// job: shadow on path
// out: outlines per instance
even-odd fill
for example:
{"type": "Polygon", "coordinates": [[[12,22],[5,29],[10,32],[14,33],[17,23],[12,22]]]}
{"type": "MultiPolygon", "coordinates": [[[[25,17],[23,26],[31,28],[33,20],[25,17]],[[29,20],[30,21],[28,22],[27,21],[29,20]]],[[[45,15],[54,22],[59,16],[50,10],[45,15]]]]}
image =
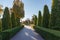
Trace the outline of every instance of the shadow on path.
{"type": "Polygon", "coordinates": [[[30,27],[30,26],[26,26],[20,31],[12,38],[9,40],[43,40],[43,39],[39,34],[34,31],[35,30],[30,27]]]}

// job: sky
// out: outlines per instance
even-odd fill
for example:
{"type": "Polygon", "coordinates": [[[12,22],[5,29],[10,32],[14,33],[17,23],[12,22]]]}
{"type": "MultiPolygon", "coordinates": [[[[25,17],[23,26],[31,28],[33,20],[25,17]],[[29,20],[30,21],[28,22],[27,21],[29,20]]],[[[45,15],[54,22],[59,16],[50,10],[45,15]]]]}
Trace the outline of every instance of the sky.
{"type": "MultiPolygon", "coordinates": [[[[40,10],[43,15],[44,4],[45,5],[47,5],[49,9],[50,12],[51,10],[51,8],[52,0],[22,0],[22,1],[24,4],[25,16],[23,19],[24,20],[28,19],[27,18],[31,19],[34,14],[37,15],[38,15],[38,11],[40,10]]],[[[15,0],[0,0],[0,4],[3,5],[3,9],[6,7],[11,8],[13,5],[13,1],[15,0]]]]}

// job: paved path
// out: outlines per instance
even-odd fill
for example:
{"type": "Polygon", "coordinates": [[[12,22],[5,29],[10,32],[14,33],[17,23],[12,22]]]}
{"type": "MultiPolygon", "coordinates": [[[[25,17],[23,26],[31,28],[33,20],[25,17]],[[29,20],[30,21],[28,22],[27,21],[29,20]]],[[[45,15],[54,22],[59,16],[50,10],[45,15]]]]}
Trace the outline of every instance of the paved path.
{"type": "Polygon", "coordinates": [[[9,40],[43,40],[43,39],[38,33],[34,32],[34,28],[33,30],[30,26],[26,26],[20,31],[12,38],[9,40]]]}

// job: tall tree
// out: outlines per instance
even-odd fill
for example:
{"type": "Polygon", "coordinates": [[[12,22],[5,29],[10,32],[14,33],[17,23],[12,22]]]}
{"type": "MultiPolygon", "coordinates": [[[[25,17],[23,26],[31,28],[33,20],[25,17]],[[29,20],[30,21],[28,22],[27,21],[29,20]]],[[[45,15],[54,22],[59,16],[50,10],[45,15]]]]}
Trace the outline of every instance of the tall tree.
{"type": "Polygon", "coordinates": [[[48,28],[49,22],[49,10],[47,5],[44,6],[43,18],[43,22],[42,26],[48,28]]]}
{"type": "Polygon", "coordinates": [[[33,15],[32,18],[34,25],[37,25],[37,16],[35,15],[33,15]]]}
{"type": "Polygon", "coordinates": [[[16,27],[17,26],[16,21],[16,19],[14,13],[12,11],[11,18],[12,24],[12,28],[16,27]]]}
{"type": "Polygon", "coordinates": [[[51,28],[54,29],[60,30],[60,0],[52,0],[52,9],[51,14],[52,12],[51,17],[51,28]]]}
{"type": "Polygon", "coordinates": [[[0,5],[0,33],[2,30],[2,22],[1,18],[2,12],[3,12],[2,5],[0,5]]]}
{"type": "Polygon", "coordinates": [[[0,33],[2,30],[2,22],[0,18],[0,33]]]}
{"type": "Polygon", "coordinates": [[[13,6],[13,11],[15,15],[15,17],[21,18],[20,17],[20,7],[15,4],[13,6]]]}
{"type": "Polygon", "coordinates": [[[2,5],[0,5],[0,13],[2,13],[3,9],[2,10],[2,5]]]}
{"type": "Polygon", "coordinates": [[[5,7],[3,16],[2,21],[2,30],[4,30],[12,28],[11,20],[9,11],[8,7],[5,7]]]}
{"type": "Polygon", "coordinates": [[[12,10],[13,8],[13,12],[15,15],[17,23],[17,25],[21,23],[19,23],[20,21],[20,19],[24,17],[24,5],[22,1],[17,0],[15,1],[14,2],[12,10]]]}
{"type": "Polygon", "coordinates": [[[38,20],[37,25],[40,26],[41,26],[41,11],[39,11],[38,15],[38,19],[37,22],[38,20]]]}

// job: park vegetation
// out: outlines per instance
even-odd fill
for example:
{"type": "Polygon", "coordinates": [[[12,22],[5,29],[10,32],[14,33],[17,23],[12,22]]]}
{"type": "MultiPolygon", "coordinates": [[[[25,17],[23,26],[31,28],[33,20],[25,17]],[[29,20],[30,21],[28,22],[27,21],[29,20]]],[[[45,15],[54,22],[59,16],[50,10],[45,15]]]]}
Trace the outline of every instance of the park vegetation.
{"type": "Polygon", "coordinates": [[[39,26],[41,26],[41,22],[42,16],[41,15],[41,11],[38,12],[37,24],[39,26]]]}
{"type": "MultiPolygon", "coordinates": [[[[58,5],[58,1],[56,0],[55,1],[53,0],[53,4],[52,3],[51,12],[49,10],[48,6],[47,5],[44,5],[43,15],[42,15],[40,10],[38,11],[38,16],[37,15],[34,15],[32,16],[32,22],[34,24],[34,28],[38,34],[39,33],[45,40],[60,40],[60,7],[59,8],[60,4],[58,5]]],[[[16,4],[14,4],[11,10],[13,11],[11,13],[9,12],[9,8],[8,7],[5,7],[3,17],[2,19],[0,19],[0,36],[2,36],[2,37],[0,37],[0,40],[2,38],[2,40],[9,40],[9,38],[11,38],[14,34],[16,34],[16,32],[17,32],[24,27],[21,26],[21,23],[20,20],[22,18],[24,17],[24,9],[23,9],[24,4],[23,3],[21,3],[21,6],[17,6],[16,4]],[[4,35],[4,34],[6,34],[4,35]],[[6,36],[8,36],[6,37],[6,36]],[[9,37],[7,38],[7,37],[9,37]],[[2,34],[2,35],[1,34],[2,34]]],[[[28,22],[26,22],[26,25],[28,22]]],[[[28,20],[30,22],[29,20],[28,20]]]]}
{"type": "Polygon", "coordinates": [[[15,4],[13,4],[13,6],[10,10],[8,7],[4,7],[6,8],[2,10],[4,10],[3,13],[3,17],[4,18],[0,19],[0,40],[10,40],[10,38],[14,36],[17,32],[21,30],[24,26],[21,24],[20,19],[24,17],[24,14],[23,3],[19,4],[22,6],[19,6],[15,4]]]}
{"type": "Polygon", "coordinates": [[[53,0],[53,3],[51,9],[51,13],[49,10],[47,5],[44,6],[43,15],[42,17],[41,14],[41,12],[39,12],[40,14],[38,14],[38,18],[37,19],[36,24],[39,24],[34,26],[34,27],[36,31],[37,32],[46,40],[60,40],[60,8],[58,4],[59,4],[58,0],[53,0]],[[39,19],[40,19],[40,20],[39,21],[39,19]]]}

